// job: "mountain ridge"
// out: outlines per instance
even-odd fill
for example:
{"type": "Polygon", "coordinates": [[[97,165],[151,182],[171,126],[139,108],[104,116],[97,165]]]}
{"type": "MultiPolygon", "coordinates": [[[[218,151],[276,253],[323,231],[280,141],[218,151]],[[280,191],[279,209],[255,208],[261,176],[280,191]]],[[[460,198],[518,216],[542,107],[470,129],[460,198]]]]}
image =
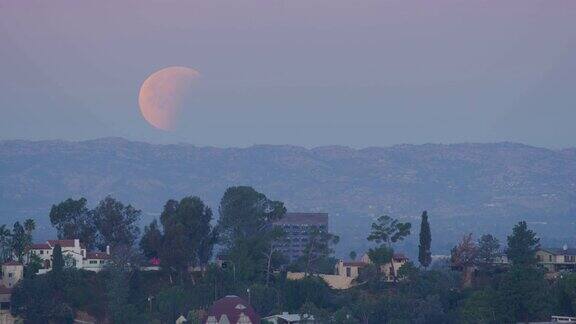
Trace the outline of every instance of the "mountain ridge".
{"type": "Polygon", "coordinates": [[[348,232],[340,249],[366,249],[365,235],[373,218],[382,213],[409,220],[417,227],[420,212],[426,208],[431,215],[432,227],[438,250],[443,251],[464,232],[494,232],[502,237],[514,221],[526,219],[541,223],[543,219],[554,224],[540,229],[543,235],[552,239],[571,239],[560,232],[570,223],[576,207],[576,148],[569,148],[557,150],[516,143],[406,144],[383,147],[352,148],[337,145],[308,148],[290,145],[255,145],[244,148],[221,148],[188,144],[154,144],[117,138],[103,138],[86,141],[42,141],[0,140],[0,216],[8,222],[23,217],[35,217],[47,231],[47,213],[51,205],[69,197],[86,196],[92,205],[109,194],[144,210],[146,222],[159,212],[167,199],[193,195],[201,196],[216,212],[219,199],[229,185],[251,185],[271,198],[284,201],[289,209],[295,211],[322,211],[331,213],[331,225],[338,235],[348,232]]]}

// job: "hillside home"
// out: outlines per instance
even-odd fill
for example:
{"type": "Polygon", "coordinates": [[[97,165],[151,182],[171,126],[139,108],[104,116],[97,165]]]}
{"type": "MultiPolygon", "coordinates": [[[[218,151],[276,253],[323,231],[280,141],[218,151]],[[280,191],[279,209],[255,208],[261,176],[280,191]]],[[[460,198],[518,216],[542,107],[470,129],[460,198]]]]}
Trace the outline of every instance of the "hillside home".
{"type": "Polygon", "coordinates": [[[17,262],[9,261],[2,264],[1,269],[2,271],[0,285],[0,323],[11,323],[13,319],[10,313],[11,297],[13,287],[23,278],[24,268],[22,264],[17,262]]]}
{"type": "Polygon", "coordinates": [[[56,245],[60,245],[65,262],[67,267],[72,267],[97,272],[103,269],[106,264],[110,259],[110,250],[108,246],[105,252],[87,252],[85,246],[81,243],[79,239],[70,239],[68,240],[49,240],[44,243],[33,244],[29,250],[29,254],[38,256],[42,261],[42,267],[39,271],[39,275],[45,273],[52,269],[52,260],[53,250],[56,245]]]}
{"type": "Polygon", "coordinates": [[[551,272],[557,272],[562,270],[575,271],[576,269],[576,249],[565,246],[562,248],[542,248],[537,251],[536,255],[538,263],[551,272]]]}
{"type": "MultiPolygon", "coordinates": [[[[362,257],[360,261],[346,261],[340,260],[335,266],[335,275],[343,276],[354,279],[358,278],[363,268],[373,263],[366,252],[362,257]]],[[[387,263],[381,266],[380,270],[384,274],[387,281],[394,281],[394,273],[398,271],[408,260],[408,258],[402,254],[396,252],[393,257],[392,263],[387,263]]]]}

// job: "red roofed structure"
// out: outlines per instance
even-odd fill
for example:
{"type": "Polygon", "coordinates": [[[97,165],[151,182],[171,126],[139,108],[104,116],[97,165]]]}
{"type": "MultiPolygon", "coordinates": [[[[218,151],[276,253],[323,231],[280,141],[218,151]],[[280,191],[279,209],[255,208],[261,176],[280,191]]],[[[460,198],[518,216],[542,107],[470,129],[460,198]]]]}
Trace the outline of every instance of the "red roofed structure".
{"type": "Polygon", "coordinates": [[[249,304],[239,297],[234,295],[229,295],[216,301],[209,309],[206,316],[203,321],[203,324],[222,324],[226,323],[233,324],[260,324],[260,317],[249,304]]]}

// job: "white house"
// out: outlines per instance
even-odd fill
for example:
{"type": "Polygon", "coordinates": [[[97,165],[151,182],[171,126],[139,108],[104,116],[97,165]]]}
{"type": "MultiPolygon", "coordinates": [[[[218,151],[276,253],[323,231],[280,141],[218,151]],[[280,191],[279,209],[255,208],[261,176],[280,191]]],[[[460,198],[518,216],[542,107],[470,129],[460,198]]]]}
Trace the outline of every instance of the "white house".
{"type": "Polygon", "coordinates": [[[97,272],[103,269],[105,265],[110,259],[110,250],[108,246],[105,252],[87,252],[85,246],[81,243],[79,239],[70,239],[66,240],[49,240],[44,243],[33,244],[29,250],[29,254],[38,256],[42,261],[42,267],[39,271],[40,274],[46,273],[52,269],[52,261],[53,250],[56,245],[60,245],[65,262],[67,267],[74,267],[81,269],[97,272]]]}

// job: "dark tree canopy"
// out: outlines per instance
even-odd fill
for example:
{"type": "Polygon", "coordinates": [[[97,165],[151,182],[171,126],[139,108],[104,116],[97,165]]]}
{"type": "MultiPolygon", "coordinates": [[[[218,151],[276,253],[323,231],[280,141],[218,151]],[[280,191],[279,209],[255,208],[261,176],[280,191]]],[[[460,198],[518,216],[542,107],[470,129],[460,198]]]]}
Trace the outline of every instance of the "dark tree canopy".
{"type": "Polygon", "coordinates": [[[251,187],[242,186],[228,188],[221,199],[219,210],[220,216],[218,223],[218,231],[222,242],[229,246],[239,239],[249,238],[261,232],[271,225],[272,222],[283,217],[287,213],[283,203],[279,201],[273,201],[269,199],[263,194],[258,192],[251,187]]]}
{"type": "Polygon", "coordinates": [[[58,239],[79,239],[90,249],[94,247],[96,242],[96,235],[97,231],[92,212],[87,207],[87,200],[83,198],[76,200],[70,198],[52,206],[50,213],[50,218],[51,224],[56,228],[58,239]]]}
{"type": "Polygon", "coordinates": [[[419,239],[420,240],[419,249],[418,259],[420,264],[424,267],[428,267],[431,263],[431,235],[430,226],[428,220],[428,215],[426,211],[424,211],[421,217],[421,223],[419,239]]]}
{"type": "Polygon", "coordinates": [[[54,271],[54,273],[59,273],[63,271],[65,264],[64,258],[62,252],[61,246],[57,243],[54,247],[52,257],[52,271],[54,271]]]}
{"type": "Polygon", "coordinates": [[[212,216],[212,211],[199,197],[185,197],[179,201],[169,200],[166,204],[160,218],[164,231],[162,242],[162,246],[159,250],[160,256],[162,263],[183,270],[190,265],[205,265],[211,257],[212,249],[216,239],[216,233],[211,226],[212,216]]]}
{"type": "Polygon", "coordinates": [[[478,244],[478,262],[482,265],[486,266],[492,264],[496,259],[499,255],[500,244],[498,239],[490,234],[485,234],[479,239],[478,244]]]}
{"type": "Polygon", "coordinates": [[[94,218],[96,227],[98,231],[98,244],[100,249],[104,249],[108,244],[113,249],[119,246],[133,246],[140,232],[140,230],[137,223],[142,212],[129,205],[125,205],[121,202],[109,196],[102,200],[94,210],[94,218]]]}
{"type": "Polygon", "coordinates": [[[149,259],[159,257],[160,250],[162,246],[163,235],[159,227],[158,223],[155,218],[150,224],[144,227],[144,232],[140,241],[139,246],[145,257],[149,259]]]}
{"type": "Polygon", "coordinates": [[[379,244],[383,243],[387,243],[389,245],[398,241],[400,241],[410,234],[411,224],[407,222],[403,223],[386,215],[378,217],[377,222],[372,224],[371,228],[372,228],[370,235],[368,237],[368,241],[374,241],[379,244]]]}
{"type": "Polygon", "coordinates": [[[11,237],[11,249],[13,254],[19,262],[22,262],[27,248],[31,243],[32,239],[31,232],[29,232],[19,223],[21,222],[16,222],[13,226],[11,237]]]}
{"type": "Polygon", "coordinates": [[[536,233],[528,229],[525,221],[522,221],[514,226],[512,235],[508,236],[507,240],[508,242],[508,247],[507,254],[510,261],[514,264],[531,265],[536,263],[536,259],[535,255],[536,251],[539,247],[539,243],[540,239],[536,237],[536,233]]]}

